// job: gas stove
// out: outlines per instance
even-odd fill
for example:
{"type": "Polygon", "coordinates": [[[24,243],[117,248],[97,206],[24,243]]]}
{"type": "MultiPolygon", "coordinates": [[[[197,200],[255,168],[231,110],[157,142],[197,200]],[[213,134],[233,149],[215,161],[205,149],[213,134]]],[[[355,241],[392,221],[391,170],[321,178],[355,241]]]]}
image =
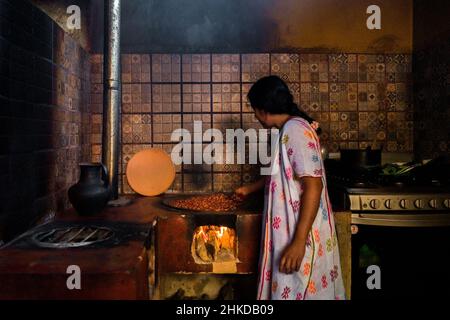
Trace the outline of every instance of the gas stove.
{"type": "Polygon", "coordinates": [[[428,166],[421,166],[404,175],[383,175],[381,166],[350,168],[335,160],[327,160],[326,165],[327,178],[329,189],[329,196],[335,210],[349,210],[353,212],[366,212],[381,213],[385,212],[408,213],[416,212],[427,213],[437,213],[450,212],[450,181],[446,172],[450,172],[450,167],[446,171],[434,172],[438,169],[428,166]]]}
{"type": "Polygon", "coordinates": [[[414,163],[365,167],[351,167],[337,160],[325,160],[325,166],[329,196],[334,212],[346,217],[345,221],[350,225],[343,227],[338,238],[343,255],[342,264],[348,268],[351,274],[350,289],[352,299],[386,299],[425,296],[439,296],[439,292],[450,285],[450,278],[446,264],[433,263],[433,276],[440,281],[429,281],[429,271],[430,261],[438,261],[435,257],[444,257],[450,242],[450,166],[444,161],[438,160],[423,164],[414,163]],[[372,290],[368,288],[367,282],[370,266],[377,266],[381,273],[382,285],[380,290],[372,290]]]}

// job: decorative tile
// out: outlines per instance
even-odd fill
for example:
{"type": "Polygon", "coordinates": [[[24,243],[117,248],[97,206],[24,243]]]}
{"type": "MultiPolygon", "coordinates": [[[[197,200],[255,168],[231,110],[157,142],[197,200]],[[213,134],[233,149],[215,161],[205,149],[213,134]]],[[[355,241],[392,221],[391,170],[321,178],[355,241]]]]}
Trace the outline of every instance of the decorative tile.
{"type": "Polygon", "coordinates": [[[151,115],[133,114],[123,114],[122,117],[122,143],[151,143],[152,132],[151,123],[151,115]]]}
{"type": "Polygon", "coordinates": [[[153,84],[152,87],[152,112],[157,113],[162,113],[181,112],[181,90],[179,84],[153,84]]]}
{"type": "MultiPolygon", "coordinates": [[[[224,144],[222,149],[222,153],[216,156],[220,160],[212,165],[214,173],[219,172],[241,172],[242,166],[245,161],[246,163],[246,149],[241,149],[237,147],[237,143],[235,141],[234,145],[228,144],[224,144]]],[[[245,148],[245,143],[243,147],[245,148]]]]}
{"type": "Polygon", "coordinates": [[[300,83],[301,97],[301,107],[304,111],[308,112],[329,111],[329,90],[328,83],[300,83]]]}
{"type": "Polygon", "coordinates": [[[122,113],[151,113],[151,84],[122,84],[122,113]]]}
{"type": "Polygon", "coordinates": [[[173,131],[182,127],[181,116],[180,114],[152,114],[153,122],[153,142],[158,143],[171,142],[171,136],[173,131]]]}
{"type": "Polygon", "coordinates": [[[171,192],[182,192],[183,190],[182,178],[182,174],[176,174],[175,177],[174,181],[170,187],[168,191],[171,192]]]}
{"type": "Polygon", "coordinates": [[[204,157],[205,152],[204,151],[207,145],[199,143],[192,143],[185,146],[191,150],[191,156],[188,161],[190,163],[183,163],[183,174],[189,173],[200,174],[203,172],[212,172],[212,164],[206,164],[204,157]],[[199,161],[201,163],[195,163],[199,161]]]}
{"type": "Polygon", "coordinates": [[[210,84],[183,84],[183,112],[211,112],[211,105],[210,84]]]}
{"type": "Polygon", "coordinates": [[[410,84],[400,83],[388,83],[386,87],[386,99],[385,99],[388,111],[410,111],[412,108],[411,98],[412,90],[410,84]]]}
{"type": "Polygon", "coordinates": [[[278,76],[282,79],[287,82],[298,82],[300,78],[299,75],[300,65],[299,67],[300,60],[298,54],[271,54],[271,73],[278,76]]]}
{"type": "Polygon", "coordinates": [[[135,194],[134,190],[129,186],[128,181],[126,177],[126,175],[122,175],[122,180],[121,178],[122,184],[122,192],[125,194],[135,194]]]}
{"type": "Polygon", "coordinates": [[[358,82],[384,82],[386,78],[385,56],[380,54],[379,55],[369,54],[358,54],[358,82]]]}
{"type": "Polygon", "coordinates": [[[151,81],[150,64],[150,55],[146,54],[122,54],[121,58],[122,80],[123,83],[138,83],[147,82],[147,83],[151,81]]]}
{"type": "Polygon", "coordinates": [[[256,129],[261,129],[263,128],[259,121],[258,121],[253,113],[244,113],[243,115],[242,113],[242,118],[243,130],[246,130],[251,128],[256,129]]]}
{"type": "Polygon", "coordinates": [[[240,82],[240,58],[238,54],[212,54],[212,82],[240,82]]]}
{"type": "Polygon", "coordinates": [[[355,111],[357,108],[357,83],[329,83],[330,101],[330,111],[355,111]]]}
{"type": "Polygon", "coordinates": [[[389,54],[385,56],[386,69],[386,73],[387,81],[392,83],[399,82],[409,82],[411,79],[412,66],[411,61],[411,55],[405,54],[389,54]]]}
{"type": "Polygon", "coordinates": [[[413,128],[412,121],[407,120],[407,113],[401,112],[387,112],[387,129],[388,151],[398,151],[403,152],[412,150],[413,132],[413,128]]]}
{"type": "Polygon", "coordinates": [[[384,85],[376,83],[358,83],[358,110],[361,111],[379,111],[377,110],[384,111],[384,85]]]}
{"type": "Polygon", "coordinates": [[[195,114],[184,114],[183,117],[183,128],[188,130],[191,134],[191,139],[194,140],[194,132],[199,132],[203,135],[205,131],[211,128],[211,115],[209,114],[193,113],[195,114]],[[201,121],[201,128],[198,129],[200,130],[194,131],[194,122],[196,121],[201,121]]]}
{"type": "Polygon", "coordinates": [[[328,82],[328,55],[324,54],[300,54],[300,80],[303,82],[328,82]]]}
{"type": "Polygon", "coordinates": [[[357,58],[356,54],[347,54],[329,54],[329,81],[334,82],[357,82],[358,79],[357,74],[358,69],[357,66],[357,58]]]}
{"type": "MultiPolygon", "coordinates": [[[[243,184],[246,184],[257,181],[260,177],[259,170],[258,166],[257,169],[258,170],[256,173],[250,172],[244,172],[242,176],[242,180],[243,184]]],[[[256,167],[255,165],[254,167],[256,167]]]]}
{"type": "Polygon", "coordinates": [[[218,173],[219,174],[214,174],[214,191],[217,192],[233,192],[237,187],[241,186],[241,174],[235,173],[228,174],[224,174],[218,173]]]}
{"type": "Polygon", "coordinates": [[[184,192],[211,192],[212,190],[212,175],[209,173],[201,173],[203,174],[197,173],[193,174],[189,173],[185,173],[184,175],[183,173],[183,188],[184,192]]]}
{"type": "Polygon", "coordinates": [[[253,110],[248,99],[247,95],[253,83],[242,83],[241,85],[242,95],[241,99],[242,103],[242,112],[249,112],[253,113],[253,110]]]}
{"type": "Polygon", "coordinates": [[[93,54],[91,57],[91,65],[90,72],[91,70],[90,77],[91,83],[103,83],[103,55],[99,54],[93,54]]]}
{"type": "Polygon", "coordinates": [[[152,54],[152,82],[180,82],[181,78],[180,74],[181,72],[181,59],[179,55],[173,54],[152,54]]]}
{"type": "Polygon", "coordinates": [[[300,84],[298,83],[294,83],[290,82],[292,83],[287,83],[291,94],[293,95],[293,99],[294,103],[296,103],[299,107],[300,103],[300,84]]]}
{"type": "Polygon", "coordinates": [[[149,149],[153,146],[150,144],[122,144],[121,156],[122,168],[122,172],[126,174],[126,170],[128,163],[133,156],[137,153],[145,149],[149,149]]]}
{"type": "Polygon", "coordinates": [[[237,129],[242,128],[241,123],[241,116],[243,116],[239,113],[234,113],[230,114],[213,114],[213,128],[221,130],[225,135],[226,129],[237,129]]]}
{"type": "Polygon", "coordinates": [[[211,56],[208,54],[183,54],[182,57],[182,70],[183,74],[182,77],[183,82],[211,82],[211,56]]]}
{"type": "Polygon", "coordinates": [[[240,112],[241,108],[241,91],[240,84],[213,84],[212,91],[213,89],[213,112],[240,112]]]}
{"type": "Polygon", "coordinates": [[[263,77],[270,75],[270,54],[242,54],[242,82],[254,82],[263,77]]]}

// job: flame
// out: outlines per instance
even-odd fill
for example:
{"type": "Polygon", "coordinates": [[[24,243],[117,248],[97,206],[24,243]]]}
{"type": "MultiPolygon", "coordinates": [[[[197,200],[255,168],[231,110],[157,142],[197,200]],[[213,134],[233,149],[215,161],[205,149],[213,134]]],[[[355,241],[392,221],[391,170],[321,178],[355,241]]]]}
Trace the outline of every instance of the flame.
{"type": "Polygon", "coordinates": [[[216,233],[218,237],[218,238],[222,238],[223,235],[226,228],[226,227],[221,226],[219,232],[216,231],[216,233]]]}
{"type": "Polygon", "coordinates": [[[194,256],[200,259],[204,262],[219,261],[230,261],[235,259],[236,237],[234,229],[223,226],[211,225],[205,225],[196,227],[192,245],[194,256]]]}
{"type": "Polygon", "coordinates": [[[208,240],[208,236],[205,232],[203,228],[203,225],[202,227],[201,225],[200,230],[198,234],[201,236],[202,236],[204,242],[207,242],[208,240]]]}
{"type": "Polygon", "coordinates": [[[206,242],[210,239],[208,235],[214,235],[215,233],[216,238],[221,239],[224,235],[228,228],[223,226],[218,227],[216,226],[209,226],[211,227],[204,226],[200,226],[198,231],[197,232],[197,237],[202,237],[204,242],[206,242]]]}

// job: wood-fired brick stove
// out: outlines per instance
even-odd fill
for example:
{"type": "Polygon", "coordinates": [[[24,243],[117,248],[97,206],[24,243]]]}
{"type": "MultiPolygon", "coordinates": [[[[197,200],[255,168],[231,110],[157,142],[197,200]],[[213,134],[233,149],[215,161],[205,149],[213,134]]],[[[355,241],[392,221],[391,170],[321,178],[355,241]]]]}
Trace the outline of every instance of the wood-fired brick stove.
{"type": "Polygon", "coordinates": [[[185,210],[175,210],[168,208],[173,214],[165,216],[159,216],[154,220],[150,253],[150,283],[152,299],[239,299],[244,298],[253,299],[256,291],[256,280],[259,252],[261,221],[261,208],[254,208],[225,213],[196,212],[185,210]]]}

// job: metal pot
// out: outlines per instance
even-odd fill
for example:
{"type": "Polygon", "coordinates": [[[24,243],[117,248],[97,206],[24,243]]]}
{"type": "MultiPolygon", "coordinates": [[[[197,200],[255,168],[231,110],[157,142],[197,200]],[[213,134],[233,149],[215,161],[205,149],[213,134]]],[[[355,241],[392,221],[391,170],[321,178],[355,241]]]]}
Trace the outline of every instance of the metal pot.
{"type": "Polygon", "coordinates": [[[340,159],[343,164],[349,167],[374,166],[378,166],[381,165],[381,157],[382,149],[372,149],[369,147],[365,149],[340,149],[340,159]]]}

